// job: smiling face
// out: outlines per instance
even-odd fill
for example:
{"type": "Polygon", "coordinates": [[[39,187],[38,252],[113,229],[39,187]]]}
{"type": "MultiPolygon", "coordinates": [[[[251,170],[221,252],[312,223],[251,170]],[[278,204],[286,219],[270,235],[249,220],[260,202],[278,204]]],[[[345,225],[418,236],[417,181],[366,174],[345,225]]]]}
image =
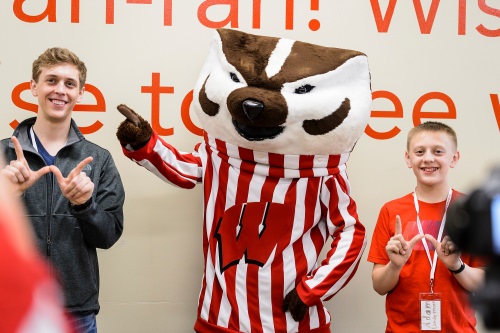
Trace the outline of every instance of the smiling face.
{"type": "Polygon", "coordinates": [[[33,96],[37,97],[38,101],[38,116],[54,122],[67,121],[71,118],[71,113],[76,103],[81,101],[84,90],[80,85],[79,77],[80,73],[77,67],[74,65],[64,63],[56,65],[42,68],[42,69],[37,81],[31,79],[31,89],[33,96]]]}
{"type": "Polygon", "coordinates": [[[450,168],[454,168],[459,159],[459,153],[457,150],[456,143],[450,135],[444,131],[420,131],[413,134],[408,143],[408,148],[405,154],[405,159],[408,167],[412,168],[417,180],[417,187],[439,188],[448,189],[449,186],[447,176],[450,168]]]}

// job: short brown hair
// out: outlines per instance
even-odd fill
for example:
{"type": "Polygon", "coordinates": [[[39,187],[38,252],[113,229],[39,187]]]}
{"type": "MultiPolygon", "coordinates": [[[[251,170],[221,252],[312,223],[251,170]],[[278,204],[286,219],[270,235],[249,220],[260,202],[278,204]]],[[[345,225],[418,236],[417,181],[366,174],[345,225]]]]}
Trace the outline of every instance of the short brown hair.
{"type": "Polygon", "coordinates": [[[443,132],[449,135],[453,142],[456,149],[458,146],[458,142],[456,132],[449,126],[443,123],[435,121],[427,121],[413,128],[408,132],[407,139],[407,150],[409,150],[411,140],[415,134],[425,131],[434,132],[443,132]]]}
{"type": "Polygon", "coordinates": [[[32,79],[37,83],[43,68],[50,67],[60,64],[65,63],[75,65],[80,73],[79,76],[80,90],[84,87],[86,80],[87,70],[85,64],[74,53],[69,50],[65,48],[58,47],[54,47],[48,49],[43,53],[33,62],[32,69],[32,79]]]}

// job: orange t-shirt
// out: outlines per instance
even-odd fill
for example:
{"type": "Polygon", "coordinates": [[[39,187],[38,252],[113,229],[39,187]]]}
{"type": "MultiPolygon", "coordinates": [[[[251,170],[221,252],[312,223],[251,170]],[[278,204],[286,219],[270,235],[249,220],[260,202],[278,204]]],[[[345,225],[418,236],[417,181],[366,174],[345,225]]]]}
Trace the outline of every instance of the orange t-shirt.
{"type": "MultiPolygon", "coordinates": [[[[404,333],[421,332],[420,325],[420,302],[419,293],[430,293],[430,274],[431,266],[422,242],[417,242],[409,259],[401,271],[398,283],[395,288],[386,295],[386,309],[387,321],[386,332],[400,332],[404,333]]],[[[468,292],[459,284],[454,276],[438,258],[434,279],[434,293],[440,293],[441,305],[441,332],[459,332],[464,333],[475,332],[476,319],[474,310],[470,305],[468,292]]],[[[381,208],[372,239],[368,257],[369,262],[386,265],[389,261],[385,248],[389,240],[395,233],[396,214],[401,217],[403,236],[407,241],[418,233],[417,216],[412,193],[399,198],[388,202],[381,208]]],[[[426,203],[419,200],[419,217],[424,233],[429,234],[437,239],[446,204],[445,201],[437,203],[426,203]]],[[[464,263],[472,267],[480,267],[485,264],[478,258],[462,253],[461,257],[464,263]]],[[[434,255],[434,247],[428,241],[427,243],[432,259],[434,255]]],[[[453,191],[452,200],[461,195],[458,191],[453,191]]]]}

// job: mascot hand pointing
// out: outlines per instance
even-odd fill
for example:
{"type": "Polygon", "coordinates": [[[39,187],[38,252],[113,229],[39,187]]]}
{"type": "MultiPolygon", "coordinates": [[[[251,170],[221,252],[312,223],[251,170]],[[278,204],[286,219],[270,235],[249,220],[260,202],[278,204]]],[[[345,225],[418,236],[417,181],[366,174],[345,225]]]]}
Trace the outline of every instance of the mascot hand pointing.
{"type": "Polygon", "coordinates": [[[151,137],[152,133],[152,129],[149,123],[139,115],[133,110],[123,104],[121,104],[116,107],[127,119],[122,122],[119,126],[116,135],[121,145],[128,148],[132,148],[133,150],[137,150],[144,146],[148,142],[151,137]]]}

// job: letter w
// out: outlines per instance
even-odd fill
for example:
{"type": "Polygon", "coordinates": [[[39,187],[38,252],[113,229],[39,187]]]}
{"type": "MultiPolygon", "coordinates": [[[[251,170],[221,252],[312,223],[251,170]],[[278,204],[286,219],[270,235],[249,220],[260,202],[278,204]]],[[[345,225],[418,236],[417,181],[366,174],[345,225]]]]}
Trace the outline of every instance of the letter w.
{"type": "Polygon", "coordinates": [[[220,220],[216,228],[214,237],[218,240],[218,244],[220,267],[221,272],[223,272],[233,265],[237,265],[244,256],[246,264],[253,264],[263,267],[269,259],[275,248],[278,254],[289,244],[293,223],[293,208],[287,206],[283,204],[264,202],[252,202],[234,206],[228,209],[220,220]]]}
{"type": "MultiPolygon", "coordinates": [[[[421,0],[413,0],[415,10],[421,33],[424,34],[430,34],[436,14],[440,1],[441,0],[432,0],[427,19],[425,17],[423,11],[421,0]]],[[[385,16],[382,16],[379,0],[370,0],[378,32],[387,32],[394,13],[395,6],[397,0],[390,0],[386,11],[385,16]]]]}

